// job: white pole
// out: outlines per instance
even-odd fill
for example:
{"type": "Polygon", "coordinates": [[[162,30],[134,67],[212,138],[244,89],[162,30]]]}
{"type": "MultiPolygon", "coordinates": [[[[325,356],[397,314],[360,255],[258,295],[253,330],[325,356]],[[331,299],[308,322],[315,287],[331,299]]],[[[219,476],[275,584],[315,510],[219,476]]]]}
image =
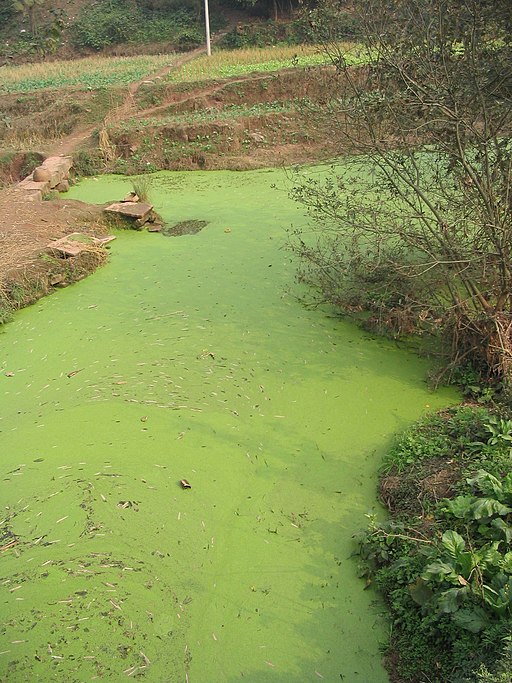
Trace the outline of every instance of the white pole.
{"type": "Polygon", "coordinates": [[[207,56],[211,56],[210,30],[209,11],[208,0],[204,0],[205,17],[206,33],[206,38],[207,56]]]}

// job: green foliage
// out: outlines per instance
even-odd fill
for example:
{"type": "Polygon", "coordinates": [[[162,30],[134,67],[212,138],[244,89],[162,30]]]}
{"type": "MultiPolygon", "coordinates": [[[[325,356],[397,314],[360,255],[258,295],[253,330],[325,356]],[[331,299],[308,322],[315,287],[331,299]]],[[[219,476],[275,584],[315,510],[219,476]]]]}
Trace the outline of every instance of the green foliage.
{"type": "Polygon", "coordinates": [[[72,40],[77,48],[100,50],[109,46],[127,42],[134,43],[163,42],[172,43],[178,46],[194,46],[203,41],[203,30],[194,14],[190,10],[180,9],[171,13],[162,11],[154,12],[131,8],[128,12],[125,3],[120,0],[103,0],[97,4],[84,5],[72,28],[72,40]]]}
{"type": "MultiPolygon", "coordinates": [[[[250,47],[262,47],[281,44],[294,45],[317,42],[314,34],[307,19],[300,18],[289,22],[277,22],[270,20],[266,22],[239,24],[224,35],[218,43],[218,47],[229,49],[234,49],[250,47]]],[[[356,30],[339,31],[339,39],[353,38],[356,34],[356,30]]]]}
{"type": "Polygon", "coordinates": [[[82,48],[90,48],[99,50],[113,44],[128,42],[138,30],[138,22],[135,13],[126,9],[122,4],[113,0],[105,0],[99,3],[83,6],[77,19],[74,23],[72,29],[72,40],[75,46],[82,48]]]}
{"type": "Polygon", "coordinates": [[[0,35],[5,32],[9,25],[9,22],[13,19],[14,15],[14,5],[8,2],[0,3],[0,35]]]}
{"type": "Polygon", "coordinates": [[[475,400],[480,403],[491,403],[496,397],[502,388],[500,384],[495,382],[491,383],[485,379],[485,368],[477,368],[470,364],[462,364],[455,367],[450,373],[449,382],[458,387],[466,398],[475,400]]]}
{"type": "Polygon", "coordinates": [[[13,308],[9,303],[4,297],[0,297],[0,325],[2,325],[12,321],[13,317],[13,308]]]}
{"type": "Polygon", "coordinates": [[[27,16],[29,20],[31,33],[35,35],[37,31],[36,15],[38,8],[45,4],[46,0],[13,0],[13,5],[15,10],[27,16]]]}
{"type": "Polygon", "coordinates": [[[73,171],[79,176],[93,176],[101,170],[102,164],[102,160],[98,152],[92,153],[84,150],[80,150],[73,155],[73,171]]]}
{"type": "Polygon", "coordinates": [[[476,673],[476,679],[477,683],[512,683],[512,635],[507,640],[508,645],[506,647],[504,655],[495,668],[496,669],[494,673],[490,672],[483,664],[476,673]]]}
{"type": "MultiPolygon", "coordinates": [[[[31,17],[29,30],[17,33],[15,38],[7,40],[0,44],[0,54],[10,58],[24,55],[42,57],[56,52],[61,44],[62,32],[66,24],[66,15],[62,9],[48,7],[45,19],[36,21],[36,11],[40,4],[32,6],[30,17],[31,17]]],[[[8,33],[10,17],[12,26],[13,17],[4,8],[0,7],[0,36],[3,32],[8,33]],[[7,17],[2,25],[2,12],[7,17]],[[5,26],[4,32],[1,29],[5,26]]]]}
{"type": "Polygon", "coordinates": [[[361,20],[357,13],[353,11],[348,11],[339,0],[324,0],[311,9],[307,8],[303,13],[302,22],[307,28],[307,34],[309,41],[324,44],[324,45],[345,38],[359,36],[362,30],[361,20]]]}
{"type": "Polygon", "coordinates": [[[483,540],[489,539],[503,541],[509,545],[512,540],[512,529],[508,523],[508,517],[512,511],[512,471],[499,478],[484,470],[478,470],[475,476],[465,480],[473,495],[461,495],[451,500],[446,500],[439,510],[463,522],[462,529],[470,530],[472,535],[483,540]]]}
{"type": "Polygon", "coordinates": [[[469,456],[474,457],[474,453],[483,449],[487,433],[487,423],[492,419],[489,411],[484,407],[462,406],[455,409],[427,416],[398,436],[394,444],[384,458],[383,465],[383,471],[388,472],[392,469],[398,472],[402,472],[408,467],[426,458],[433,458],[439,455],[448,458],[459,458],[462,462],[469,456]]]}
{"type": "Polygon", "coordinates": [[[371,517],[369,528],[359,537],[362,574],[382,591],[390,608],[393,629],[392,648],[399,657],[399,672],[403,679],[416,680],[419,671],[433,671],[432,681],[443,683],[448,680],[506,683],[511,652],[506,652],[512,630],[512,464],[509,445],[510,423],[506,417],[491,414],[483,407],[464,406],[425,418],[398,438],[387,459],[387,467],[404,479],[418,471],[419,463],[443,461],[446,467],[455,467],[466,473],[455,486],[455,497],[443,499],[426,514],[409,513],[380,524],[371,517]],[[480,467],[483,460],[491,465],[492,472],[480,467]]]}
{"type": "Polygon", "coordinates": [[[488,440],[489,445],[505,445],[512,448],[512,420],[507,420],[497,417],[493,417],[486,426],[490,433],[490,436],[488,440]]]}
{"type": "Polygon", "coordinates": [[[167,55],[146,56],[142,55],[134,57],[93,57],[76,60],[3,67],[2,80],[0,84],[0,93],[27,93],[45,88],[67,88],[77,86],[89,89],[109,88],[114,85],[124,85],[136,80],[169,64],[171,58],[167,55]]]}
{"type": "MultiPolygon", "coordinates": [[[[450,614],[457,625],[474,633],[482,631],[491,625],[495,617],[504,617],[508,619],[512,618],[512,553],[504,550],[504,545],[500,540],[482,544],[478,542],[482,535],[487,535],[486,528],[473,537],[467,530],[468,544],[459,533],[453,530],[448,530],[443,533],[440,543],[431,554],[430,561],[424,568],[420,578],[432,592],[419,599],[413,595],[417,602],[431,611],[450,614]]],[[[489,527],[494,515],[489,509],[489,516],[485,517],[489,527]]],[[[485,526],[482,517],[480,527],[485,526]]],[[[512,535],[512,529],[508,523],[509,531],[512,535]]]]}

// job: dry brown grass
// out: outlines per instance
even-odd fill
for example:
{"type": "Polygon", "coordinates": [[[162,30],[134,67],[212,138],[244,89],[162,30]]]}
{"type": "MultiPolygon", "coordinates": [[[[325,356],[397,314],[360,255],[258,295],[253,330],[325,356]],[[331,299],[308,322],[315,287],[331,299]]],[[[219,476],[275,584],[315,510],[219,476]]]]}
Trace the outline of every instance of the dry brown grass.
{"type": "Polygon", "coordinates": [[[27,233],[19,231],[0,232],[0,292],[4,291],[7,279],[14,270],[21,270],[31,263],[33,259],[34,246],[32,237],[27,233]]]}
{"type": "Polygon", "coordinates": [[[101,212],[101,207],[91,206],[71,200],[41,201],[31,201],[13,187],[0,191],[0,211],[3,227],[0,233],[0,281],[4,280],[11,269],[21,269],[31,263],[35,255],[54,238],[58,238],[75,231],[78,225],[92,232],[102,232],[101,226],[98,222],[101,212]]]}

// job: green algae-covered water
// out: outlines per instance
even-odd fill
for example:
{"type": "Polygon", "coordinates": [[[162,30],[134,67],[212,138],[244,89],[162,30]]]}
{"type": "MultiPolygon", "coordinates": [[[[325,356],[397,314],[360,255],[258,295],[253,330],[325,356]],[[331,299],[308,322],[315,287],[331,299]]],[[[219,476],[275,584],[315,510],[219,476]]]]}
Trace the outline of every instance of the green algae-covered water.
{"type": "MultiPolygon", "coordinates": [[[[281,171],[246,172],[159,173],[153,179],[153,201],[168,223],[192,219],[210,221],[200,234],[175,238],[129,231],[117,235],[109,264],[91,277],[19,313],[0,335],[2,546],[0,590],[1,609],[0,680],[8,683],[137,679],[165,683],[302,683],[316,680],[374,683],[387,681],[378,650],[387,637],[382,607],[357,577],[352,534],[365,525],[365,514],[375,507],[376,473],[383,450],[393,434],[423,413],[455,400],[448,392],[429,393],[424,385],[427,363],[389,343],[372,339],[351,325],[305,309],[287,294],[295,270],[283,248],[283,228],[305,220],[288,199],[281,171]],[[185,477],[193,488],[183,491],[178,482],[185,477]]],[[[83,181],[69,196],[97,203],[120,198],[131,188],[127,178],[110,177],[83,181]]]]}

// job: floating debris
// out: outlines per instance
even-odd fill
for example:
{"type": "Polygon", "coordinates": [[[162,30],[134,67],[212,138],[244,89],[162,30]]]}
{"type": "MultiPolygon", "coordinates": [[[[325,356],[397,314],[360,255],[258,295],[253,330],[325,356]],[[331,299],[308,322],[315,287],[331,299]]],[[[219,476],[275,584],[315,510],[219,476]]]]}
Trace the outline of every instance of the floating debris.
{"type": "Polygon", "coordinates": [[[67,373],[67,377],[70,378],[74,376],[80,372],[84,370],[84,368],[81,368],[67,373]]]}
{"type": "Polygon", "coordinates": [[[192,488],[190,483],[185,479],[181,479],[179,483],[180,483],[182,489],[190,489],[192,488]]]}

